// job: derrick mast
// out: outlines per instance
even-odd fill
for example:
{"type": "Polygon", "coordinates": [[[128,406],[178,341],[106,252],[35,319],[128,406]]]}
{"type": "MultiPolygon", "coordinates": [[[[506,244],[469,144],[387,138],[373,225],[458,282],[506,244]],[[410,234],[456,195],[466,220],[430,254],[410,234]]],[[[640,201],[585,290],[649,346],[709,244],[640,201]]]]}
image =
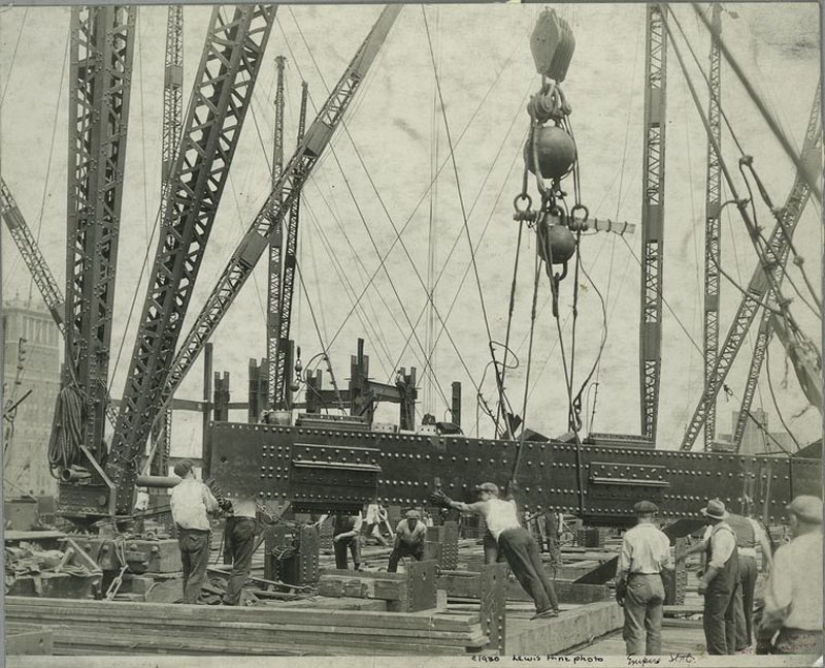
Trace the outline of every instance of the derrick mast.
{"type": "Polygon", "coordinates": [[[644,438],[655,442],[657,425],[661,367],[663,256],[663,225],[665,180],[666,78],[667,36],[665,30],[666,17],[661,4],[649,4],[647,8],[645,96],[644,100],[643,197],[641,218],[642,240],[640,351],[641,428],[644,438]]]}
{"type": "MultiPolygon", "coordinates": [[[[707,165],[705,236],[704,315],[704,380],[706,387],[711,383],[718,353],[718,316],[720,284],[720,252],[721,172],[719,160],[713,141],[708,141],[707,165]]],[[[715,2],[712,6],[712,24],[716,30],[711,35],[709,78],[709,102],[708,121],[716,146],[721,146],[721,123],[719,106],[721,98],[721,64],[719,44],[719,34],[721,30],[721,5],[715,2]]],[[[713,400],[708,406],[704,436],[705,441],[704,450],[710,451],[715,438],[716,424],[716,406],[713,400]]]]}

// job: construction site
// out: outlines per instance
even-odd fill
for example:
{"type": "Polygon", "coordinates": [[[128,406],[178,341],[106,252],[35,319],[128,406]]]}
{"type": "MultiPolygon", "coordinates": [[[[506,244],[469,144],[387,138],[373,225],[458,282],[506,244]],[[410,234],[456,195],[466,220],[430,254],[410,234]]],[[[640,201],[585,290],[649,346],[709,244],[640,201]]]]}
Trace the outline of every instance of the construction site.
{"type": "Polygon", "coordinates": [[[417,666],[422,661],[627,665],[809,666],[822,656],[823,257],[820,8],[814,3],[467,4],[1,7],[0,12],[0,206],[2,248],[4,617],[5,660],[9,666],[183,666],[227,655],[287,662],[316,657],[393,657],[417,666]]]}

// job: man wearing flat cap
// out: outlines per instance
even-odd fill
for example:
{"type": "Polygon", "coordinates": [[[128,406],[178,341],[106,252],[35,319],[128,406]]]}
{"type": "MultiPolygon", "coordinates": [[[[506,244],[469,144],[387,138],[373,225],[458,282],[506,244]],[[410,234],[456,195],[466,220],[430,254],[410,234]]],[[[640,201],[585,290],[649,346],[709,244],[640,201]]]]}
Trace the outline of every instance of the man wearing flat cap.
{"type": "Polygon", "coordinates": [[[797,497],[786,507],[790,514],[790,525],[793,538],[790,543],[782,546],[775,553],[772,571],[765,588],[765,606],[761,624],[757,634],[757,653],[798,654],[821,656],[823,651],[823,563],[822,500],[814,496],[802,495],[797,497]]]}
{"type": "Polygon", "coordinates": [[[674,568],[670,552],[670,540],[655,524],[658,508],[654,503],[645,500],[634,504],[633,509],[638,524],[625,533],[617,565],[616,592],[618,602],[623,606],[625,619],[623,631],[627,655],[661,656],[661,632],[665,592],[661,575],[662,571],[674,568]]]}
{"type": "Polygon", "coordinates": [[[423,560],[427,528],[418,511],[411,509],[406,512],[405,518],[400,521],[396,529],[393,550],[389,558],[388,572],[396,573],[399,560],[405,556],[410,556],[419,561],[423,560]]]}
{"type": "Polygon", "coordinates": [[[726,521],[728,516],[724,503],[717,499],[712,499],[700,511],[706,518],[711,530],[707,543],[706,554],[707,568],[699,583],[698,591],[704,598],[703,624],[708,654],[715,655],[735,654],[737,592],[739,585],[739,563],[735,533],[726,521]]]}
{"type": "Polygon", "coordinates": [[[195,478],[194,463],[187,459],[177,463],[174,468],[174,473],[182,479],[172,490],[170,497],[170,507],[173,520],[176,524],[183,571],[184,603],[193,604],[197,602],[205,577],[210,555],[210,525],[207,513],[217,512],[219,508],[217,501],[207,486],[195,478]]]}
{"type": "Polygon", "coordinates": [[[507,500],[500,499],[498,486],[490,481],[476,487],[480,500],[471,504],[453,501],[441,492],[435,493],[432,497],[434,503],[483,517],[489,531],[517,579],[536,604],[536,613],[532,619],[554,617],[558,615],[558,601],[554,587],[547,574],[541,561],[538,545],[529,533],[519,524],[516,505],[511,496],[514,491],[515,484],[512,480],[507,489],[507,500]]]}

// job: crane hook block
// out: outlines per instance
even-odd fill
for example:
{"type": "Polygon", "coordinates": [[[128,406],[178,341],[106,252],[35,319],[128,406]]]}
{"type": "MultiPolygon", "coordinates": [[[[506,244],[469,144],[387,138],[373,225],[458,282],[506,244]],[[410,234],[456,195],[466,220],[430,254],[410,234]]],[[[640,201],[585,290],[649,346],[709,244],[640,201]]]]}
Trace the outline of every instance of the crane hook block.
{"type": "Polygon", "coordinates": [[[530,40],[531,49],[537,72],[542,75],[560,82],[564,81],[575,49],[575,38],[569,24],[563,19],[559,18],[554,9],[549,9],[540,14],[530,40]]]}

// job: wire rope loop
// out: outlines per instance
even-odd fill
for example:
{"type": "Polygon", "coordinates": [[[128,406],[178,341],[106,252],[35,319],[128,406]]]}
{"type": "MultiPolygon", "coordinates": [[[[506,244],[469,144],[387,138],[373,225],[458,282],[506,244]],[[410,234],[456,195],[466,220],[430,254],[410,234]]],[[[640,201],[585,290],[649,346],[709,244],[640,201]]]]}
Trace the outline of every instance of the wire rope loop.
{"type": "Polygon", "coordinates": [[[525,193],[519,193],[514,199],[513,203],[515,210],[518,214],[524,214],[530,211],[532,207],[532,199],[529,194],[525,193]],[[520,208],[519,203],[522,202],[526,202],[525,208],[520,208]]]}

